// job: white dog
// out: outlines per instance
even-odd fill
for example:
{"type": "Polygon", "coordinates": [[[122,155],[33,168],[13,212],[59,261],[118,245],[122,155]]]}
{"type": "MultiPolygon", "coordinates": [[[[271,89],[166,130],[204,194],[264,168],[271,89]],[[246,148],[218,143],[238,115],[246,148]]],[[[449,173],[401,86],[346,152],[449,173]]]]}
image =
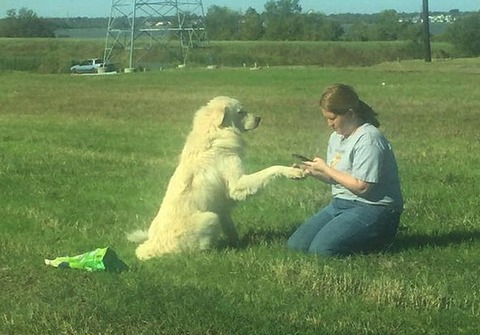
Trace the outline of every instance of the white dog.
{"type": "Polygon", "coordinates": [[[216,97],[205,106],[199,109],[195,116],[192,129],[181,154],[179,164],[171,178],[161,206],[148,231],[137,231],[129,235],[129,240],[141,243],[136,250],[137,257],[142,261],[165,254],[184,251],[197,251],[209,249],[215,245],[223,231],[231,244],[235,245],[238,240],[238,234],[231,217],[231,212],[235,201],[243,200],[248,196],[254,194],[276,176],[284,176],[290,178],[301,178],[305,175],[301,169],[284,166],[273,166],[249,175],[244,174],[242,166],[242,154],[244,146],[241,136],[244,131],[255,129],[259,124],[260,118],[246,112],[238,100],[227,97],[216,97]]]}

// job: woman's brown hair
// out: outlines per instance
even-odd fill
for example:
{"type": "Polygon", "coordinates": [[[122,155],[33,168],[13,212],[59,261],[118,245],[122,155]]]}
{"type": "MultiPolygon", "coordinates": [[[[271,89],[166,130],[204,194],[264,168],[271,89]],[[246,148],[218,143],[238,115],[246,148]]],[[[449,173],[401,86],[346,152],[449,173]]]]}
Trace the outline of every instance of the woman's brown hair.
{"type": "Polygon", "coordinates": [[[367,122],[378,128],[381,125],[377,118],[377,113],[367,104],[360,99],[355,91],[351,86],[343,84],[334,84],[325,90],[320,99],[320,107],[324,110],[331,112],[338,115],[343,115],[350,111],[352,111],[365,122],[367,122]]]}

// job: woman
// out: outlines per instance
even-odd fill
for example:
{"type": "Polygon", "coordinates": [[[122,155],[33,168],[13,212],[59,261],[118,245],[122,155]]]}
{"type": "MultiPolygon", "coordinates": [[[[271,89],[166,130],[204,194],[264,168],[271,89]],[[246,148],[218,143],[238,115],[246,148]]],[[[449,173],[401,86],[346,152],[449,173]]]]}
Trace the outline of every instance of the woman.
{"type": "Polygon", "coordinates": [[[300,164],[307,174],[332,185],[333,200],[329,205],[310,218],[294,232],[288,241],[289,247],[295,250],[327,256],[337,256],[368,252],[379,249],[391,243],[395,237],[403,208],[403,203],[396,160],[390,144],[378,129],[380,124],[373,109],[362,101],[352,87],[342,84],[336,84],[327,88],[320,98],[320,106],[329,126],[334,130],[328,142],[327,161],[317,157],[310,162],[305,161],[300,164]]]}

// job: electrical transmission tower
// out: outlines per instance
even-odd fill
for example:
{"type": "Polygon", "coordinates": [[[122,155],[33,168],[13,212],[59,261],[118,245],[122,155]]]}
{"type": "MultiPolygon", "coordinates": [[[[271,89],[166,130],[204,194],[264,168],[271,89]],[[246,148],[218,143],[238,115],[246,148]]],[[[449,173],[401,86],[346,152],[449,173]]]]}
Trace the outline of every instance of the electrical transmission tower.
{"type": "Polygon", "coordinates": [[[206,41],[205,20],[202,0],[173,0],[169,1],[153,0],[112,0],[111,11],[109,19],[105,44],[104,57],[104,62],[118,62],[122,56],[125,61],[125,53],[128,52],[128,60],[129,68],[134,69],[138,59],[142,57],[155,45],[167,46],[176,43],[181,49],[184,64],[185,64],[189,50],[195,47],[202,46],[206,41]]]}

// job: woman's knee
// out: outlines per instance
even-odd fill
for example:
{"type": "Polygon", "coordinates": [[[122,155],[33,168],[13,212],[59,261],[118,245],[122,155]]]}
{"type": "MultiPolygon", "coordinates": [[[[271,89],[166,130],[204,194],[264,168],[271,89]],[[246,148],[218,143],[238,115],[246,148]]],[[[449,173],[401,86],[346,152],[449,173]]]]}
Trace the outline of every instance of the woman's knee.
{"type": "Polygon", "coordinates": [[[309,241],[305,241],[305,240],[300,238],[294,234],[288,239],[287,244],[287,246],[291,249],[297,251],[307,252],[308,250],[309,245],[309,241]]]}
{"type": "Polygon", "coordinates": [[[329,231],[320,231],[315,237],[308,248],[307,253],[314,254],[324,256],[338,256],[345,255],[349,253],[349,249],[348,244],[340,235],[335,234],[335,232],[329,231]]]}
{"type": "Polygon", "coordinates": [[[294,250],[300,251],[307,252],[313,240],[322,229],[333,217],[329,212],[327,207],[308,219],[300,226],[297,229],[290,237],[287,242],[288,247],[294,250]]]}

